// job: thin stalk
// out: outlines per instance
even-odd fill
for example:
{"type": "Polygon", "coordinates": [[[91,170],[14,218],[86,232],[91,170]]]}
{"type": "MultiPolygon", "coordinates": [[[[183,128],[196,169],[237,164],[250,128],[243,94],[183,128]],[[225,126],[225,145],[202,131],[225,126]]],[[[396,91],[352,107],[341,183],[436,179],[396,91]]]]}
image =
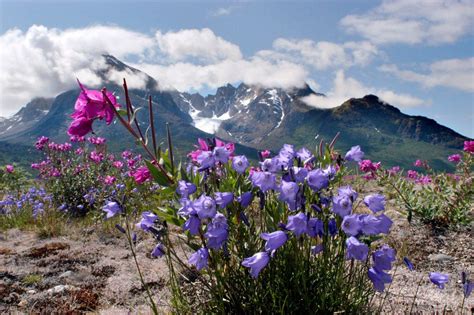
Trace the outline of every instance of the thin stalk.
{"type": "Polygon", "coordinates": [[[172,172],[174,175],[174,158],[172,142],[170,129],[168,123],[166,123],[167,135],[168,146],[169,150],[169,154],[171,165],[172,172]]]}
{"type": "Polygon", "coordinates": [[[128,221],[128,217],[126,217],[126,226],[127,232],[126,234],[127,238],[134,260],[142,285],[145,289],[148,297],[150,301],[152,310],[155,315],[157,315],[158,311],[149,288],[146,284],[137,259],[132,239],[130,232],[129,222],[128,221]]]}
{"type": "Polygon", "coordinates": [[[415,303],[417,295],[419,288],[421,285],[421,283],[423,279],[423,277],[421,277],[419,282],[418,283],[414,297],[412,303],[409,314],[411,314],[413,309],[413,307],[415,303]]]}
{"type": "Polygon", "coordinates": [[[152,136],[153,149],[156,156],[157,152],[157,147],[155,131],[154,120],[153,111],[152,106],[153,108],[152,98],[150,94],[148,101],[149,99],[149,116],[151,130],[152,136]]]}
{"type": "Polygon", "coordinates": [[[394,271],[393,277],[392,278],[392,282],[390,282],[390,283],[385,294],[383,300],[382,298],[381,305],[379,307],[378,313],[381,314],[384,303],[390,290],[391,286],[392,285],[395,278],[396,273],[398,268],[398,265],[397,265],[394,271]]]}

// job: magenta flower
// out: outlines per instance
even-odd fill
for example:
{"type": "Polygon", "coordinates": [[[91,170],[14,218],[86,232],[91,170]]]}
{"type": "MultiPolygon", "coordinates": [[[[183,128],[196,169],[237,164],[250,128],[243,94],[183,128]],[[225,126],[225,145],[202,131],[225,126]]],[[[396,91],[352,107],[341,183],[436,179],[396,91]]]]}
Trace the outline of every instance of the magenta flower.
{"type": "Polygon", "coordinates": [[[474,140],[468,140],[470,141],[465,141],[464,144],[464,151],[467,152],[468,152],[472,154],[474,153],[474,140]]]}
{"type": "Polygon", "coordinates": [[[407,173],[407,177],[411,179],[417,179],[418,177],[419,176],[417,171],[413,170],[408,170],[407,173]]]}
{"type": "Polygon", "coordinates": [[[147,167],[145,166],[141,166],[133,172],[132,173],[132,177],[134,177],[135,181],[137,184],[141,184],[150,179],[151,178],[151,174],[147,167]]]}
{"type": "Polygon", "coordinates": [[[270,259],[269,253],[265,252],[259,252],[250,257],[244,259],[242,263],[243,266],[250,268],[250,273],[253,278],[257,278],[262,269],[267,265],[270,259]]]}
{"type": "Polygon", "coordinates": [[[414,162],[414,166],[418,167],[422,167],[424,166],[424,162],[418,159],[414,162]]]}
{"type": "Polygon", "coordinates": [[[79,117],[75,119],[74,119],[70,125],[67,132],[69,136],[83,136],[90,132],[92,132],[92,126],[93,120],[88,119],[85,117],[79,117]]]}
{"type": "Polygon", "coordinates": [[[445,286],[444,286],[449,280],[449,275],[436,272],[431,272],[430,274],[429,272],[429,277],[430,281],[436,285],[441,289],[444,289],[445,286]]]}
{"type": "Polygon", "coordinates": [[[104,182],[105,184],[111,186],[109,185],[113,185],[116,180],[116,178],[112,176],[108,175],[107,175],[104,180],[104,182]]]}
{"type": "Polygon", "coordinates": [[[459,163],[461,160],[461,155],[459,154],[455,154],[448,156],[448,161],[455,163],[459,163]]]}
{"type": "Polygon", "coordinates": [[[14,166],[12,165],[6,165],[5,170],[7,173],[13,173],[14,171],[14,166]]]}

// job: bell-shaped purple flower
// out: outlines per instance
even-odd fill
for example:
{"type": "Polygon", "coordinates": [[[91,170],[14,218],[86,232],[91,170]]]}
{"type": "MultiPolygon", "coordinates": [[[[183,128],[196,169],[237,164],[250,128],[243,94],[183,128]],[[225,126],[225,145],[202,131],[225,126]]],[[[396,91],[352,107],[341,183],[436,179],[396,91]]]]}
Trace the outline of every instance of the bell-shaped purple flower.
{"type": "Polygon", "coordinates": [[[409,270],[412,271],[415,269],[413,264],[406,256],[405,258],[404,256],[403,261],[409,270]]]}
{"type": "Polygon", "coordinates": [[[352,208],[352,204],[351,200],[348,196],[344,195],[338,195],[333,197],[333,199],[332,212],[333,212],[343,218],[347,215],[351,214],[352,208]]]}
{"type": "Polygon", "coordinates": [[[197,161],[200,167],[200,170],[211,168],[215,165],[215,158],[212,151],[202,151],[197,157],[197,161]]]}
{"type": "Polygon", "coordinates": [[[324,172],[320,169],[316,169],[309,172],[307,176],[307,182],[309,186],[312,190],[317,192],[324,188],[325,188],[329,185],[329,181],[328,178],[324,172]]]}
{"type": "Polygon", "coordinates": [[[182,216],[188,216],[192,214],[196,214],[196,210],[192,201],[186,198],[182,198],[180,201],[181,206],[177,213],[182,216]]]}
{"type": "Polygon", "coordinates": [[[303,147],[301,149],[296,152],[296,157],[300,159],[303,164],[307,163],[308,162],[314,157],[312,153],[307,148],[303,147]]]}
{"type": "Polygon", "coordinates": [[[323,221],[317,218],[311,218],[308,220],[307,227],[307,233],[310,237],[314,237],[318,236],[322,237],[324,234],[324,225],[323,221]]]}
{"type": "Polygon", "coordinates": [[[374,268],[370,268],[368,272],[368,276],[372,283],[373,283],[375,290],[379,292],[383,292],[385,288],[385,284],[391,283],[392,279],[390,275],[382,271],[378,270],[374,268]]]}
{"type": "Polygon", "coordinates": [[[365,205],[372,211],[375,213],[381,211],[385,210],[385,198],[383,195],[377,194],[373,194],[365,197],[364,200],[365,205]]]}
{"type": "Polygon", "coordinates": [[[311,254],[316,255],[323,251],[324,249],[324,248],[323,244],[317,244],[319,245],[312,246],[311,249],[311,254]]]}
{"type": "Polygon", "coordinates": [[[184,222],[183,229],[186,230],[184,231],[189,230],[190,234],[193,235],[198,235],[201,223],[201,221],[196,214],[191,214],[185,223],[184,222]]]}
{"type": "Polygon", "coordinates": [[[200,219],[209,218],[213,218],[216,214],[216,202],[212,198],[207,196],[203,194],[198,199],[193,202],[193,206],[196,211],[198,216],[200,219]]]}
{"type": "Polygon", "coordinates": [[[444,289],[444,285],[449,281],[449,275],[436,272],[431,272],[430,274],[429,272],[429,277],[430,281],[436,285],[441,289],[444,289]]]}
{"type": "Polygon", "coordinates": [[[333,236],[337,234],[338,233],[338,229],[336,220],[333,218],[331,218],[328,223],[328,231],[331,236],[333,236]]]}
{"type": "Polygon", "coordinates": [[[372,257],[374,262],[374,268],[380,271],[385,270],[389,270],[392,268],[392,264],[396,259],[396,251],[388,246],[389,245],[383,244],[379,249],[372,253],[372,257]]]}
{"type": "Polygon", "coordinates": [[[282,148],[280,149],[279,154],[279,155],[289,157],[287,158],[292,158],[296,155],[295,154],[294,146],[290,144],[284,144],[282,148]]]}
{"type": "Polygon", "coordinates": [[[354,214],[345,216],[342,222],[341,227],[342,229],[347,235],[356,236],[358,235],[361,229],[361,223],[359,220],[359,215],[354,214]]]}
{"type": "Polygon", "coordinates": [[[197,191],[195,190],[197,189],[195,185],[191,183],[189,183],[183,180],[181,180],[178,182],[178,186],[176,190],[179,195],[184,198],[186,198],[191,194],[197,191]]]}
{"type": "Polygon", "coordinates": [[[343,195],[349,197],[352,203],[357,199],[358,195],[358,193],[349,185],[341,187],[338,188],[338,194],[342,196],[343,195]]]}
{"type": "Polygon", "coordinates": [[[191,265],[194,265],[198,271],[208,267],[208,263],[209,253],[207,248],[203,247],[204,248],[201,248],[191,255],[188,261],[191,265]]]}
{"type": "Polygon", "coordinates": [[[270,259],[268,252],[259,252],[250,257],[244,259],[242,263],[242,265],[250,269],[251,276],[254,278],[257,278],[262,269],[267,265],[270,259]]]}
{"type": "Polygon", "coordinates": [[[111,218],[117,214],[117,213],[121,212],[121,208],[117,202],[111,201],[107,201],[106,205],[101,209],[105,212],[106,212],[106,217],[107,219],[111,218]]]}
{"type": "Polygon", "coordinates": [[[298,184],[294,182],[288,182],[283,180],[280,185],[279,188],[280,193],[279,195],[279,199],[288,203],[289,209],[293,211],[296,210],[296,199],[299,188],[298,184]]]}
{"type": "Polygon", "coordinates": [[[348,260],[349,259],[354,259],[362,261],[366,260],[368,253],[369,249],[367,245],[361,242],[354,237],[352,236],[347,239],[346,238],[346,243],[347,251],[346,251],[348,260]]]}
{"type": "Polygon", "coordinates": [[[253,195],[251,191],[243,193],[239,198],[238,196],[237,200],[241,205],[244,208],[248,207],[252,201],[253,197],[253,195]]]}
{"type": "Polygon", "coordinates": [[[152,251],[151,254],[151,256],[156,258],[161,257],[164,255],[165,255],[165,248],[163,244],[162,243],[158,243],[152,251]]]}
{"type": "Polygon", "coordinates": [[[216,162],[220,162],[224,164],[228,162],[230,155],[230,153],[225,146],[218,146],[214,148],[213,153],[214,158],[216,162]]]}
{"type": "Polygon", "coordinates": [[[233,201],[233,193],[229,192],[216,192],[214,196],[215,196],[215,201],[217,205],[221,208],[225,208],[227,205],[233,201]]]}
{"type": "Polygon", "coordinates": [[[244,155],[240,155],[242,156],[236,156],[232,158],[232,166],[235,171],[240,174],[246,173],[245,172],[248,167],[249,167],[249,163],[247,159],[244,155]]]}
{"type": "Polygon", "coordinates": [[[153,226],[154,222],[158,219],[158,216],[148,211],[146,211],[142,213],[142,218],[141,220],[136,226],[141,229],[145,231],[148,231],[151,226],[153,226]]]}
{"type": "Polygon", "coordinates": [[[345,158],[345,160],[349,161],[353,161],[357,162],[361,161],[364,155],[364,153],[361,149],[359,145],[355,146],[354,146],[346,153],[345,158]]]}
{"type": "Polygon", "coordinates": [[[270,172],[275,173],[281,170],[281,167],[277,158],[277,157],[273,158],[268,158],[260,162],[260,167],[262,171],[266,172],[270,172]]]}
{"type": "Polygon", "coordinates": [[[259,187],[263,192],[265,192],[271,189],[274,189],[276,184],[276,180],[275,175],[269,172],[255,172],[251,175],[251,179],[253,186],[259,187]]]}
{"type": "Polygon", "coordinates": [[[297,237],[306,232],[307,232],[307,225],[308,219],[306,215],[302,212],[298,213],[298,214],[291,216],[288,217],[288,222],[286,225],[286,229],[292,231],[297,237]]]}
{"type": "Polygon", "coordinates": [[[298,167],[294,166],[293,168],[292,166],[293,177],[294,175],[294,181],[298,183],[303,183],[308,174],[308,170],[306,168],[302,167],[298,167]]]}
{"type": "Polygon", "coordinates": [[[286,243],[288,237],[286,233],[282,231],[274,231],[276,232],[268,233],[261,233],[260,236],[262,239],[266,240],[265,249],[266,251],[270,252],[277,249],[286,243]]]}
{"type": "Polygon", "coordinates": [[[226,217],[222,213],[217,213],[210,224],[208,224],[207,229],[205,236],[208,240],[207,247],[215,249],[220,248],[227,239],[228,235],[228,226],[226,217]]]}
{"type": "Polygon", "coordinates": [[[471,295],[471,294],[473,290],[474,286],[474,282],[470,281],[472,280],[467,280],[463,285],[463,293],[466,299],[467,298],[471,295]]]}

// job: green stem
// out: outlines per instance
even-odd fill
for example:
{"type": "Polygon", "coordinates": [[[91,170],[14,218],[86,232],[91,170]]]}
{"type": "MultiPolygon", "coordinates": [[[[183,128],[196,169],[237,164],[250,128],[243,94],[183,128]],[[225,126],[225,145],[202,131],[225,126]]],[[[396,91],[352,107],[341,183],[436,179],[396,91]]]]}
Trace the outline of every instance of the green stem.
{"type": "Polygon", "coordinates": [[[413,309],[413,307],[415,303],[418,291],[420,286],[423,279],[423,277],[421,277],[419,282],[418,283],[417,287],[412,303],[409,314],[411,314],[413,309]]]}

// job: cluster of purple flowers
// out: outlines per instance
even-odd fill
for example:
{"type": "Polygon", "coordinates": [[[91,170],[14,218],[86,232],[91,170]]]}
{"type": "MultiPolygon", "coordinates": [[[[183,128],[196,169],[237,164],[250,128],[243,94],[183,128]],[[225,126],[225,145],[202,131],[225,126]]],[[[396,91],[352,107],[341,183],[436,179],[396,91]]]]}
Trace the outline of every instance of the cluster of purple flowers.
{"type": "Polygon", "coordinates": [[[0,214],[8,215],[9,214],[13,214],[26,208],[31,208],[32,212],[32,216],[35,218],[40,215],[44,212],[45,207],[50,206],[52,202],[52,196],[46,192],[44,188],[31,187],[24,193],[22,193],[19,197],[9,194],[5,195],[1,201],[0,199],[0,214]]]}

